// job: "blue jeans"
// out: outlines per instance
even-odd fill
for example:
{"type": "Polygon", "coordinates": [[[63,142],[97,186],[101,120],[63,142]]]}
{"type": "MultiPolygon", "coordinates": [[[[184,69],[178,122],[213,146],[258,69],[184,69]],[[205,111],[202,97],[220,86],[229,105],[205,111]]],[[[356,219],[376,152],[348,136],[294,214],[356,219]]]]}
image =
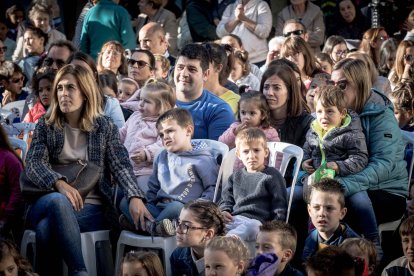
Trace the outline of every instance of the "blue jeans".
{"type": "MultiPolygon", "coordinates": [[[[372,203],[368,195],[367,191],[361,191],[349,196],[345,199],[348,212],[345,218],[345,220],[350,226],[354,230],[358,233],[362,233],[364,237],[374,242],[378,242],[379,238],[377,223],[372,203]]],[[[292,202],[291,213],[290,217],[292,221],[296,219],[296,217],[302,217],[304,212],[306,212],[306,204],[303,199],[303,186],[295,186],[295,189],[292,202]]],[[[287,188],[288,195],[289,197],[291,188],[287,188]]]]}
{"type": "Polygon", "coordinates": [[[85,204],[83,209],[77,213],[73,208],[67,197],[60,193],[54,192],[41,197],[32,206],[28,218],[31,227],[36,233],[36,269],[39,275],[61,275],[61,259],[63,258],[68,267],[70,275],[81,275],[87,271],[83,259],[81,245],[81,237],[80,233],[106,229],[107,225],[104,214],[104,207],[101,205],[85,204]]]}
{"type": "MultiPolygon", "coordinates": [[[[156,222],[162,221],[164,219],[178,219],[181,211],[184,206],[184,204],[178,201],[173,201],[166,203],[158,202],[157,204],[149,203],[145,205],[148,210],[154,218],[156,222]]],[[[129,202],[125,196],[121,201],[120,205],[120,209],[122,213],[126,216],[130,223],[134,224],[131,216],[129,210],[129,202]]]]}

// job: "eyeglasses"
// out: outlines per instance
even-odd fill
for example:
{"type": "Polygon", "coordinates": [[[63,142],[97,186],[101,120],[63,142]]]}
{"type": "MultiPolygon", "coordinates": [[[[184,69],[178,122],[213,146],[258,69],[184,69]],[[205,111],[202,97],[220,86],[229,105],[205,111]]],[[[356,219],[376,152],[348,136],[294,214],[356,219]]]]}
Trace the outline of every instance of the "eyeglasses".
{"type": "Polygon", "coordinates": [[[63,67],[66,63],[64,60],[60,59],[54,59],[50,57],[47,57],[44,61],[44,65],[48,66],[49,67],[50,67],[54,64],[52,63],[56,63],[56,66],[59,68],[63,67]]]}
{"type": "Polygon", "coordinates": [[[12,84],[13,83],[17,83],[25,81],[24,80],[24,76],[21,77],[16,79],[11,79],[12,84]]]}
{"type": "Polygon", "coordinates": [[[404,54],[404,60],[408,62],[409,62],[413,61],[413,58],[414,56],[410,54],[404,54]]]}
{"type": "Polygon", "coordinates": [[[120,56],[121,54],[122,53],[118,51],[113,49],[108,49],[103,52],[108,55],[112,54],[114,56],[120,56]]]}
{"type": "Polygon", "coordinates": [[[8,46],[2,46],[4,47],[0,47],[0,49],[3,51],[1,52],[6,52],[8,48],[6,47],[8,46]]]}
{"type": "Polygon", "coordinates": [[[196,227],[192,226],[182,223],[177,222],[175,226],[177,230],[178,230],[183,234],[187,234],[190,229],[192,230],[196,230],[207,229],[206,227],[196,227]]]}
{"type": "Polygon", "coordinates": [[[329,81],[328,82],[329,85],[333,85],[338,87],[342,90],[345,90],[347,87],[349,83],[348,80],[344,79],[345,80],[341,80],[337,82],[331,80],[329,81]]]}
{"type": "Polygon", "coordinates": [[[343,51],[339,51],[334,54],[338,57],[345,57],[347,55],[348,51],[349,50],[345,50],[343,51]]]}
{"type": "Polygon", "coordinates": [[[152,67],[146,62],[141,60],[137,60],[130,58],[127,59],[128,66],[129,66],[133,67],[136,63],[137,64],[139,69],[141,69],[145,67],[146,66],[147,66],[151,69],[152,67]]]}
{"type": "Polygon", "coordinates": [[[295,31],[288,32],[282,35],[285,37],[288,37],[292,35],[292,34],[296,36],[299,36],[305,33],[305,31],[303,30],[293,30],[295,31]]]}

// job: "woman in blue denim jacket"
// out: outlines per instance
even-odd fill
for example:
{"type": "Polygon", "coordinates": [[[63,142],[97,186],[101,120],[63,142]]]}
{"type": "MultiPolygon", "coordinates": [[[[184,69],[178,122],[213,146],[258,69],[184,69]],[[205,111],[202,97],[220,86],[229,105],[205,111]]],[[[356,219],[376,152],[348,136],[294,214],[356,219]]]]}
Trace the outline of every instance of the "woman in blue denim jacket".
{"type": "Polygon", "coordinates": [[[205,275],[204,268],[204,249],[208,241],[217,236],[222,236],[225,232],[225,224],[224,219],[220,210],[215,203],[205,200],[198,200],[188,202],[181,211],[176,230],[176,236],[178,248],[174,250],[170,258],[171,268],[173,276],[180,276],[184,275],[191,276],[205,275]]]}

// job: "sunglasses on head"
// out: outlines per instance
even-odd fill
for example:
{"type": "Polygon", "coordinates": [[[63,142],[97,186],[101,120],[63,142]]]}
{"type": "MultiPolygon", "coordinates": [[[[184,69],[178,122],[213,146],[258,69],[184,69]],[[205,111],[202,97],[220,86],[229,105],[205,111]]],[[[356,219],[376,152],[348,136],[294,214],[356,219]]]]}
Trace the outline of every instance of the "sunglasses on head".
{"type": "Polygon", "coordinates": [[[6,52],[8,48],[6,47],[8,46],[2,46],[4,47],[0,47],[0,49],[3,51],[1,52],[6,52]]]}
{"type": "Polygon", "coordinates": [[[136,64],[137,64],[138,68],[141,69],[145,67],[146,66],[148,66],[151,70],[151,66],[146,62],[142,60],[137,60],[130,58],[128,58],[127,61],[128,65],[132,67],[136,64]]]}
{"type": "Polygon", "coordinates": [[[305,31],[303,30],[293,30],[295,31],[288,32],[282,35],[285,37],[288,37],[292,35],[292,34],[296,36],[299,36],[305,33],[305,31]]]}
{"type": "Polygon", "coordinates": [[[327,82],[329,83],[327,84],[333,85],[338,87],[342,90],[344,90],[348,87],[346,86],[350,83],[346,80],[341,80],[337,82],[331,80],[327,82]]]}
{"type": "Polygon", "coordinates": [[[24,80],[24,76],[22,76],[22,77],[14,79],[11,79],[12,84],[13,83],[17,83],[25,81],[24,80]]]}
{"type": "Polygon", "coordinates": [[[53,65],[53,63],[56,63],[56,66],[59,68],[63,67],[66,63],[64,60],[60,59],[54,59],[50,57],[47,57],[44,61],[44,65],[49,66],[49,67],[53,65]]]}

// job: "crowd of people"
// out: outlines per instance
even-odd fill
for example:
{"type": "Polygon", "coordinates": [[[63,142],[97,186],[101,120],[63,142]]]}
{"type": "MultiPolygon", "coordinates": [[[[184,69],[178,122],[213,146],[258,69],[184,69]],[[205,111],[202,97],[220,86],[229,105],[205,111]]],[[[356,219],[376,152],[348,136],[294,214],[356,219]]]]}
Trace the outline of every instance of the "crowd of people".
{"type": "MultiPolygon", "coordinates": [[[[363,1],[344,0],[330,1],[292,0],[274,18],[268,0],[188,0],[181,6],[176,1],[138,0],[139,14],[133,16],[115,0],[91,0],[86,3],[77,21],[73,39],[65,34],[61,10],[56,0],[33,0],[29,7],[9,6],[0,22],[0,106],[4,111],[12,102],[23,101],[24,107],[14,120],[36,124],[24,161],[11,146],[6,126],[12,124],[3,118],[0,127],[0,272],[12,275],[61,275],[63,258],[70,275],[88,275],[81,248],[81,233],[102,230],[112,230],[115,237],[124,229],[141,234],[176,238],[177,247],[170,257],[172,275],[376,275],[414,274],[414,193],[408,177],[414,146],[403,143],[402,132],[414,133],[414,7],[407,7],[406,20],[398,36],[391,32],[395,26],[371,27],[372,7],[363,1]],[[217,158],[209,140],[219,141],[235,151],[236,159],[231,176],[220,190],[220,200],[213,203],[222,156],[217,158]],[[267,142],[285,142],[302,148],[305,155],[301,164],[289,164],[283,176],[280,172],[281,153],[274,157],[275,166],[269,166],[270,153],[267,142]],[[397,220],[403,221],[399,228],[404,256],[388,264],[402,249],[395,244],[392,251],[382,245],[378,225],[397,220]],[[36,257],[34,271],[10,240],[18,244],[25,228],[36,232],[36,257]],[[77,184],[61,168],[76,168],[80,163],[82,167],[77,176],[87,174],[87,180],[77,184]],[[294,166],[300,166],[296,186],[292,188],[294,166]],[[256,243],[256,255],[250,252],[247,245],[256,243]],[[26,192],[29,185],[39,193],[35,196],[26,192]]],[[[121,265],[121,275],[166,275],[165,266],[155,253],[140,251],[126,252],[121,265]]]]}

